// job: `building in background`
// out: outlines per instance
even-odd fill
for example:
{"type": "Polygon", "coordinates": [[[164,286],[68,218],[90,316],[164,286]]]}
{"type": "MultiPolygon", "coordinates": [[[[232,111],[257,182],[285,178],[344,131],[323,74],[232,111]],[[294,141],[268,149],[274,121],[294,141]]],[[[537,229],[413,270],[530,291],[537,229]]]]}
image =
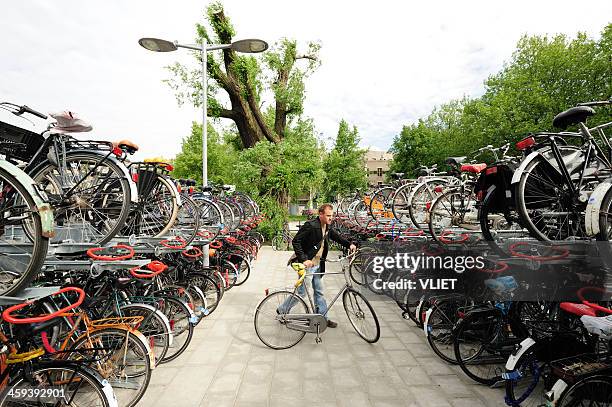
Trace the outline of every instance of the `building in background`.
{"type": "Polygon", "coordinates": [[[368,173],[368,185],[375,186],[384,183],[386,175],[389,170],[390,163],[393,159],[393,154],[388,152],[373,150],[368,150],[365,155],[365,168],[368,173]]]}

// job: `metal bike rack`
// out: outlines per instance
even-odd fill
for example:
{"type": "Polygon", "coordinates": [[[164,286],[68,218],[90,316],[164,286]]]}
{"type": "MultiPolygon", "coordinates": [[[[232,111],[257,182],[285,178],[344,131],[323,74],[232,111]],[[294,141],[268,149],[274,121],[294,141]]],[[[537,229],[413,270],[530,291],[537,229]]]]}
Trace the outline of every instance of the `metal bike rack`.
{"type": "Polygon", "coordinates": [[[33,300],[46,297],[52,294],[57,292],[61,287],[57,286],[51,287],[36,287],[26,288],[20,291],[18,295],[12,296],[0,296],[0,306],[11,305],[22,303],[29,300],[33,300]]]}

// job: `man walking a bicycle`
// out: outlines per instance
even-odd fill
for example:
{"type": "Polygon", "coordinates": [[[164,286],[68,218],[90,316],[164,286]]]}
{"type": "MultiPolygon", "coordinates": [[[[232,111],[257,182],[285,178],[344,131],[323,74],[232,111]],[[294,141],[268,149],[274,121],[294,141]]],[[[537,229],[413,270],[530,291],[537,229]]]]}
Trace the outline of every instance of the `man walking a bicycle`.
{"type": "MultiPolygon", "coordinates": [[[[357,247],[331,227],[333,219],[333,207],[329,204],[322,204],[318,210],[318,217],[308,221],[303,224],[296,235],[293,239],[294,254],[289,261],[289,264],[297,262],[305,264],[307,274],[312,274],[312,284],[314,296],[315,312],[322,315],[326,315],[327,309],[327,304],[324,297],[322,278],[325,271],[325,261],[329,248],[329,238],[353,252],[357,247]]],[[[285,312],[294,304],[288,304],[282,303],[278,310],[280,312],[285,312]]],[[[331,320],[327,319],[327,326],[331,328],[337,327],[337,323],[331,320]]],[[[301,296],[305,295],[305,289],[303,284],[298,288],[298,292],[301,296]]]]}

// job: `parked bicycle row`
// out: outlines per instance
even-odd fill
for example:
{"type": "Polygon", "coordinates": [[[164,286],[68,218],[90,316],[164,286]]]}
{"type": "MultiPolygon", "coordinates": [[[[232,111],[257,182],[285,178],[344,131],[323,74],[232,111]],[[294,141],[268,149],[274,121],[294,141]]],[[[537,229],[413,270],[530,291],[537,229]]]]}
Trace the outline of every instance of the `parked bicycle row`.
{"type": "MultiPolygon", "coordinates": [[[[532,241],[514,245],[510,258],[501,260],[496,251],[484,256],[484,265],[477,267],[485,287],[472,287],[479,295],[471,295],[461,290],[435,291],[417,286],[420,279],[436,276],[438,272],[418,271],[414,274],[409,270],[395,267],[374,269],[373,262],[381,243],[363,244],[348,270],[351,283],[361,287],[369,293],[388,297],[397,303],[405,319],[410,319],[422,330],[433,353],[446,363],[458,366],[467,377],[479,384],[506,389],[499,399],[499,405],[520,406],[609,406],[612,402],[612,302],[609,289],[585,285],[576,292],[576,301],[562,301],[548,296],[547,292],[556,292],[558,297],[573,297],[567,291],[575,282],[571,278],[599,277],[586,268],[588,252],[580,253],[581,244],[561,248],[532,241]],[[531,277],[527,286],[521,286],[521,273],[531,277]],[[534,297],[531,301],[521,300],[530,289],[534,297]],[[417,283],[411,289],[406,280],[417,283]]],[[[430,241],[412,239],[387,243],[397,249],[387,253],[401,253],[414,258],[432,257],[443,258],[462,256],[476,247],[472,244],[442,244],[430,241]]],[[[367,237],[367,233],[344,220],[338,227],[355,230],[367,237]]],[[[482,255],[489,247],[481,244],[476,250],[482,255]]],[[[606,273],[601,278],[609,281],[606,273]]],[[[607,261],[597,258],[592,261],[607,261]]]]}
{"type": "Polygon", "coordinates": [[[351,281],[379,295],[385,295],[397,302],[403,316],[422,328],[433,353],[447,363],[458,366],[470,379],[487,386],[506,388],[500,403],[512,406],[612,406],[612,305],[608,275],[610,254],[608,244],[583,246],[595,252],[595,256],[573,249],[590,240],[610,241],[610,189],[612,150],[609,139],[604,132],[612,123],[588,128],[585,120],[596,112],[591,107],[610,105],[608,101],[583,104],[559,114],[552,124],[565,130],[569,125],[578,124],[578,132],[536,133],[516,144],[520,156],[509,156],[510,145],[482,147],[473,156],[488,154],[493,159],[489,164],[472,161],[465,157],[448,157],[449,171],[439,173],[436,167],[424,168],[417,180],[399,180],[363,195],[357,194],[339,201],[337,212],[337,229],[357,236],[361,241],[382,242],[416,257],[453,255],[470,250],[484,256],[486,265],[476,270],[485,276],[483,291],[492,293],[488,299],[459,292],[441,295],[400,285],[405,279],[418,280],[419,275],[394,269],[371,274],[373,249],[364,244],[349,271],[351,281]],[[547,297],[546,291],[558,293],[584,279],[592,279],[575,293],[575,300],[565,301],[547,297]],[[538,298],[519,302],[517,292],[535,288],[541,291],[538,298]],[[539,284],[528,287],[520,281],[521,273],[539,284]],[[392,283],[384,286],[374,285],[374,279],[392,283]]]}
{"type": "Polygon", "coordinates": [[[420,176],[415,179],[402,179],[404,174],[395,174],[399,179],[392,184],[382,186],[365,194],[356,194],[339,201],[338,214],[365,228],[399,228],[399,235],[413,236],[422,232],[442,243],[465,240],[472,234],[492,242],[504,243],[530,238],[545,241],[576,239],[610,240],[610,206],[612,202],[612,191],[610,184],[612,165],[612,146],[610,137],[605,134],[612,124],[608,123],[589,128],[585,122],[597,112],[592,108],[607,109],[612,101],[582,103],[557,115],[553,121],[553,126],[565,130],[560,132],[541,132],[532,134],[515,144],[516,155],[509,155],[511,145],[507,143],[500,147],[486,146],[472,153],[471,157],[447,157],[448,171],[440,171],[436,166],[422,167],[420,176]],[[578,132],[564,131],[571,125],[578,125],[578,132]],[[487,159],[487,163],[476,160],[487,159]]]}
{"type": "MultiPolygon", "coordinates": [[[[42,135],[0,120],[0,260],[0,405],[39,405],[134,406],[146,391],[153,369],[160,364],[174,360],[188,348],[196,325],[218,308],[225,292],[247,281],[263,238],[255,229],[263,218],[252,199],[227,187],[197,188],[194,180],[174,180],[169,176],[170,164],[154,162],[130,162],[127,157],[139,148],[130,142],[80,141],[69,133],[91,130],[90,126],[69,112],[52,115],[55,120],[42,135]]],[[[19,117],[26,113],[43,119],[47,116],[25,106],[2,103],[0,107],[19,117]]]]}

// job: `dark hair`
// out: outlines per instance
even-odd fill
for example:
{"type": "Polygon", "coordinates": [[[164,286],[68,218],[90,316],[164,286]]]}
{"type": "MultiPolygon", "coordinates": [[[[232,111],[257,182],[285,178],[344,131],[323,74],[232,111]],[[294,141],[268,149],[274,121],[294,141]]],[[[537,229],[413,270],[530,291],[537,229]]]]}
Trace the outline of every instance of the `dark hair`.
{"type": "Polygon", "coordinates": [[[324,211],[328,208],[333,210],[333,206],[331,204],[327,203],[323,204],[318,208],[318,213],[320,214],[324,213],[324,211]]]}

